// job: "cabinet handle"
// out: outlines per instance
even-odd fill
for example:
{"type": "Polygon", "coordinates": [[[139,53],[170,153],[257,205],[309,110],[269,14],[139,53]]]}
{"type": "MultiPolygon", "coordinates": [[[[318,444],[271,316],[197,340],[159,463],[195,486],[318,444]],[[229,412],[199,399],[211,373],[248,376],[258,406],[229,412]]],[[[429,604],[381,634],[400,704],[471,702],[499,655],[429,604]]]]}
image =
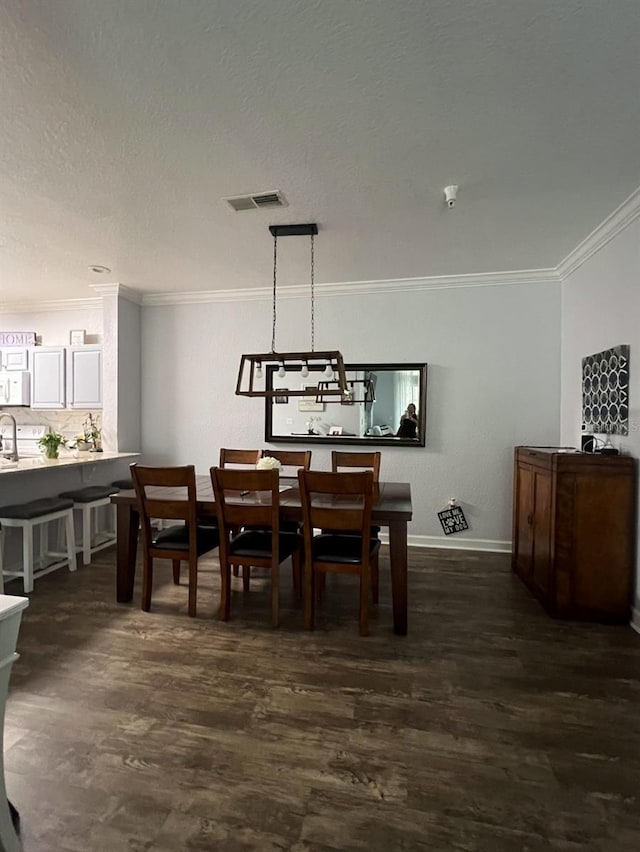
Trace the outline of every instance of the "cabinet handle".
{"type": "Polygon", "coordinates": [[[530,527],[533,523],[533,514],[531,513],[529,513],[527,517],[527,522],[530,527]]]}

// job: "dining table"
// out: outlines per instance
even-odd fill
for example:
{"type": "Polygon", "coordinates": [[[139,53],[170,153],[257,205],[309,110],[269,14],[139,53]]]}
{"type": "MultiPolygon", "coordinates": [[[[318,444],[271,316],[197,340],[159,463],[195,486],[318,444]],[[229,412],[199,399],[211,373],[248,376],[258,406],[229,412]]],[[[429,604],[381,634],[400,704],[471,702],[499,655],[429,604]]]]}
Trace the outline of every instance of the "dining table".
{"type": "MultiPolygon", "coordinates": [[[[372,515],[372,523],[388,530],[390,568],[394,632],[399,635],[407,635],[407,603],[408,595],[407,572],[407,524],[413,518],[410,483],[380,481],[375,488],[372,515]]],[[[116,600],[120,603],[129,603],[133,598],[140,517],[135,490],[122,490],[110,497],[116,508],[116,600]]],[[[300,493],[297,478],[281,477],[280,508],[280,519],[287,521],[302,521],[302,510],[300,493]]],[[[196,475],[197,513],[199,517],[216,517],[216,508],[210,476],[196,475]]],[[[181,489],[149,488],[146,493],[167,499],[179,499],[181,489]]],[[[260,495],[244,494],[244,501],[260,500],[260,495]]]]}

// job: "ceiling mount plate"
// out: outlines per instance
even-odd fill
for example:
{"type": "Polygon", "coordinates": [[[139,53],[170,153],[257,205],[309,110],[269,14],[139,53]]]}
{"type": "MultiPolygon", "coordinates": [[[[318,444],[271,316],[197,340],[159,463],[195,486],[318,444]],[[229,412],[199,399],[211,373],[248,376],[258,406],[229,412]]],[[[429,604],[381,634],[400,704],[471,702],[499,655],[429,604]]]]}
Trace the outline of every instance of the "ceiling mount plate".
{"type": "Polygon", "coordinates": [[[274,237],[293,236],[310,236],[318,234],[318,227],[316,223],[311,223],[309,224],[281,225],[275,225],[269,226],[269,230],[274,237]]]}

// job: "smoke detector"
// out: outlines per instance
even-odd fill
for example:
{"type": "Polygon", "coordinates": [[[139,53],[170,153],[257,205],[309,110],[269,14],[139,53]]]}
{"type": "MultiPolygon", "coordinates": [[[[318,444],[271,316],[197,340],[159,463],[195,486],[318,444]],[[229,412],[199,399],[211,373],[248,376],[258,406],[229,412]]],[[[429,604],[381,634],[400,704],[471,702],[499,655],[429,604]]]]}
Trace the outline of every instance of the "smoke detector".
{"type": "Polygon", "coordinates": [[[446,204],[449,209],[452,209],[455,205],[457,197],[458,185],[450,185],[444,188],[444,195],[446,204]]]}
{"type": "Polygon", "coordinates": [[[255,209],[283,207],[288,205],[281,191],[270,191],[223,198],[232,208],[236,212],[255,209]]]}

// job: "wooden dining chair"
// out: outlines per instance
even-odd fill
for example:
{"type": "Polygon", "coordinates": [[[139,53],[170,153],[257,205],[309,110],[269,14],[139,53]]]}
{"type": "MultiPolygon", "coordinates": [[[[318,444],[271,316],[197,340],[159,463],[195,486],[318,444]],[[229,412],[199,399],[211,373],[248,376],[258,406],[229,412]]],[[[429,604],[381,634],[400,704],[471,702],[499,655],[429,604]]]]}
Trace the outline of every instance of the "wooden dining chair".
{"type": "MultiPolygon", "coordinates": [[[[298,451],[276,450],[268,449],[263,451],[262,456],[275,458],[279,460],[282,466],[284,475],[296,476],[299,469],[309,470],[311,465],[312,451],[298,451]]],[[[294,520],[281,520],[281,531],[286,532],[294,532],[302,534],[302,524],[294,520]]]]}
{"type": "Polygon", "coordinates": [[[352,452],[332,451],[331,455],[332,471],[339,472],[345,468],[370,469],[373,473],[375,483],[379,482],[379,477],[381,462],[381,452],[352,452]]]}
{"type": "Polygon", "coordinates": [[[234,449],[220,448],[219,467],[224,469],[232,465],[237,466],[250,467],[255,468],[262,454],[260,450],[240,449],[234,449]]]}
{"type": "Polygon", "coordinates": [[[297,469],[309,470],[311,465],[312,450],[302,451],[294,451],[266,449],[262,451],[262,457],[271,457],[279,460],[283,468],[292,468],[296,471],[292,474],[297,476],[297,469]]]}
{"type": "Polygon", "coordinates": [[[371,519],[374,491],[374,480],[372,471],[348,473],[332,473],[300,470],[298,474],[304,525],[304,586],[305,626],[313,630],[318,579],[328,573],[348,573],[360,575],[360,635],[368,636],[369,595],[373,562],[380,548],[380,541],[371,535],[371,519]],[[329,531],[314,535],[314,527],[329,531]]]}
{"type": "Polygon", "coordinates": [[[174,584],[179,585],[181,561],[187,561],[189,570],[188,615],[195,618],[197,606],[197,566],[199,557],[219,546],[218,530],[214,527],[198,525],[196,511],[196,488],[195,469],[193,465],[178,467],[155,467],[143,466],[133,463],[130,468],[141,520],[143,551],[143,583],[141,608],[145,611],[150,611],[153,580],[153,563],[156,558],[168,559],[172,561],[174,584]],[[175,524],[160,530],[151,526],[154,520],[182,520],[182,524],[175,524]],[[148,493],[147,488],[153,488],[154,492],[148,493]]]}
{"type": "MultiPolygon", "coordinates": [[[[262,450],[232,449],[220,448],[219,467],[223,469],[230,467],[234,469],[256,468],[257,463],[262,456],[262,450]]],[[[239,566],[234,564],[233,569],[234,576],[239,576],[239,566]]],[[[251,571],[248,567],[246,573],[248,577],[251,571]]],[[[239,530],[232,530],[234,535],[239,530]]]]}
{"type": "Polygon", "coordinates": [[[243,581],[245,593],[249,591],[250,566],[269,568],[271,573],[271,601],[272,623],[275,628],[279,622],[279,565],[291,556],[295,590],[299,593],[301,586],[300,556],[303,542],[297,533],[287,533],[280,530],[279,507],[279,476],[277,470],[238,470],[211,468],[210,472],[212,481],[220,531],[220,558],[221,580],[220,619],[226,622],[230,618],[231,566],[243,567],[243,581]]]}
{"type": "MultiPolygon", "coordinates": [[[[379,482],[379,477],[381,462],[381,452],[377,451],[364,452],[332,451],[331,457],[332,471],[339,472],[345,469],[350,470],[356,469],[372,471],[375,485],[379,482]]],[[[379,599],[379,558],[376,553],[372,566],[372,588],[373,602],[377,604],[379,599]]],[[[381,529],[378,525],[372,525],[371,531],[373,536],[378,537],[381,529]]],[[[323,578],[318,586],[318,595],[320,596],[324,588],[323,578]]]]}

